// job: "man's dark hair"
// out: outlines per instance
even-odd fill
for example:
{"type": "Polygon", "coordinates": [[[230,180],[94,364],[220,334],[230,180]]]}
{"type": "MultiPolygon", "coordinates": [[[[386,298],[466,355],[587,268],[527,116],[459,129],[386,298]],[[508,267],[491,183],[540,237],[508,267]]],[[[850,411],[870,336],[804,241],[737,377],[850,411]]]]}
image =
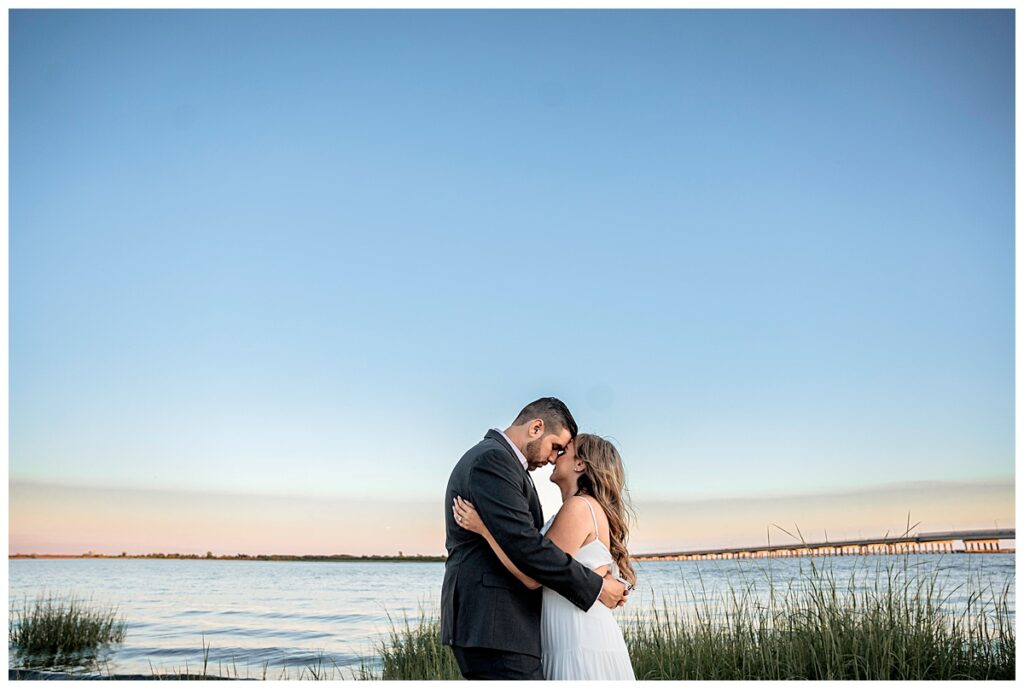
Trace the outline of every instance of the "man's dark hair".
{"type": "Polygon", "coordinates": [[[514,421],[512,425],[520,425],[537,418],[542,419],[545,425],[545,434],[556,433],[563,429],[569,429],[571,438],[575,438],[578,432],[578,427],[571,413],[562,401],[553,397],[545,397],[532,402],[523,408],[514,421]]]}

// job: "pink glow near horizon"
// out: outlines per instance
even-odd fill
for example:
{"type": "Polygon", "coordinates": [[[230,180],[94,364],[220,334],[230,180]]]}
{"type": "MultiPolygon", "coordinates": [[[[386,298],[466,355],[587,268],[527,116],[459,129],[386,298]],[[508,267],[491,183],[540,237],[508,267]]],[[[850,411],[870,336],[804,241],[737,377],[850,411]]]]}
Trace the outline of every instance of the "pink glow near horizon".
{"type": "MultiPolygon", "coordinates": [[[[391,502],[345,499],[269,497],[90,488],[16,483],[10,485],[10,553],[82,554],[89,551],[106,554],[185,553],[226,555],[245,554],[444,554],[444,537],[440,502],[429,500],[391,502]]],[[[699,502],[637,501],[638,524],[632,533],[630,549],[634,553],[763,544],[769,537],[775,544],[793,541],[781,531],[768,526],[774,523],[794,533],[794,523],[808,540],[854,538],[898,534],[904,530],[908,509],[919,531],[1004,527],[1015,524],[1013,484],[922,484],[843,494],[800,497],[708,500],[699,502]]]]}

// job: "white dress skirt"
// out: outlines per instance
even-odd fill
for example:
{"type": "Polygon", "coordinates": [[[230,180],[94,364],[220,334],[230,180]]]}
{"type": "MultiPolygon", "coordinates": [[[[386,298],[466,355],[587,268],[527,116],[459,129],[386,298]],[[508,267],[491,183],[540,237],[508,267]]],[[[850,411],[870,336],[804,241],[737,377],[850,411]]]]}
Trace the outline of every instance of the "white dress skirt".
{"type": "MultiPolygon", "coordinates": [[[[556,592],[545,587],[543,591],[543,602],[541,622],[542,666],[545,680],[634,680],[635,677],[622,633],[610,609],[597,600],[588,611],[583,611],[556,592]]],[[[595,569],[608,564],[612,574],[618,576],[618,568],[609,551],[597,537],[580,548],[574,558],[587,568],[595,569]]],[[[542,528],[541,533],[546,533],[553,521],[553,516],[542,528]]],[[[597,534],[598,530],[596,517],[588,499],[597,534]]]]}

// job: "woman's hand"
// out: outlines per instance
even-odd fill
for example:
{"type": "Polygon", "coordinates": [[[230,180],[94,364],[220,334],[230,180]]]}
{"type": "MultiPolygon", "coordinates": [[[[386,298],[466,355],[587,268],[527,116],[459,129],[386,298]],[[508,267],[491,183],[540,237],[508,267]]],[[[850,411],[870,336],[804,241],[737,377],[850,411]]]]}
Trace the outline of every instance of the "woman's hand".
{"type": "Polygon", "coordinates": [[[458,496],[454,500],[452,509],[455,520],[462,528],[481,535],[485,535],[488,531],[486,527],[483,523],[473,505],[469,502],[458,496]]]}

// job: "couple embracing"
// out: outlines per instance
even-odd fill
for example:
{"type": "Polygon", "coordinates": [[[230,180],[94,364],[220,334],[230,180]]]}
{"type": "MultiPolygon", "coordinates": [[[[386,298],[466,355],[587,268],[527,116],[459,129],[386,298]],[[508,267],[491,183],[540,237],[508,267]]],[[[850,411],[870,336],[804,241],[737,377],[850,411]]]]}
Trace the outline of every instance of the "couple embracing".
{"type": "Polygon", "coordinates": [[[636,580],[626,549],[627,529],[623,466],[613,444],[597,436],[577,433],[577,424],[564,404],[556,398],[543,398],[526,406],[506,430],[493,429],[461,458],[450,475],[446,496],[446,563],[442,591],[441,624],[442,643],[451,646],[463,676],[469,679],[523,679],[530,680],[635,679],[626,647],[612,610],[623,605],[636,580]],[[549,463],[555,464],[550,480],[561,488],[563,503],[556,515],[544,523],[540,503],[530,472],[549,463]]]}

